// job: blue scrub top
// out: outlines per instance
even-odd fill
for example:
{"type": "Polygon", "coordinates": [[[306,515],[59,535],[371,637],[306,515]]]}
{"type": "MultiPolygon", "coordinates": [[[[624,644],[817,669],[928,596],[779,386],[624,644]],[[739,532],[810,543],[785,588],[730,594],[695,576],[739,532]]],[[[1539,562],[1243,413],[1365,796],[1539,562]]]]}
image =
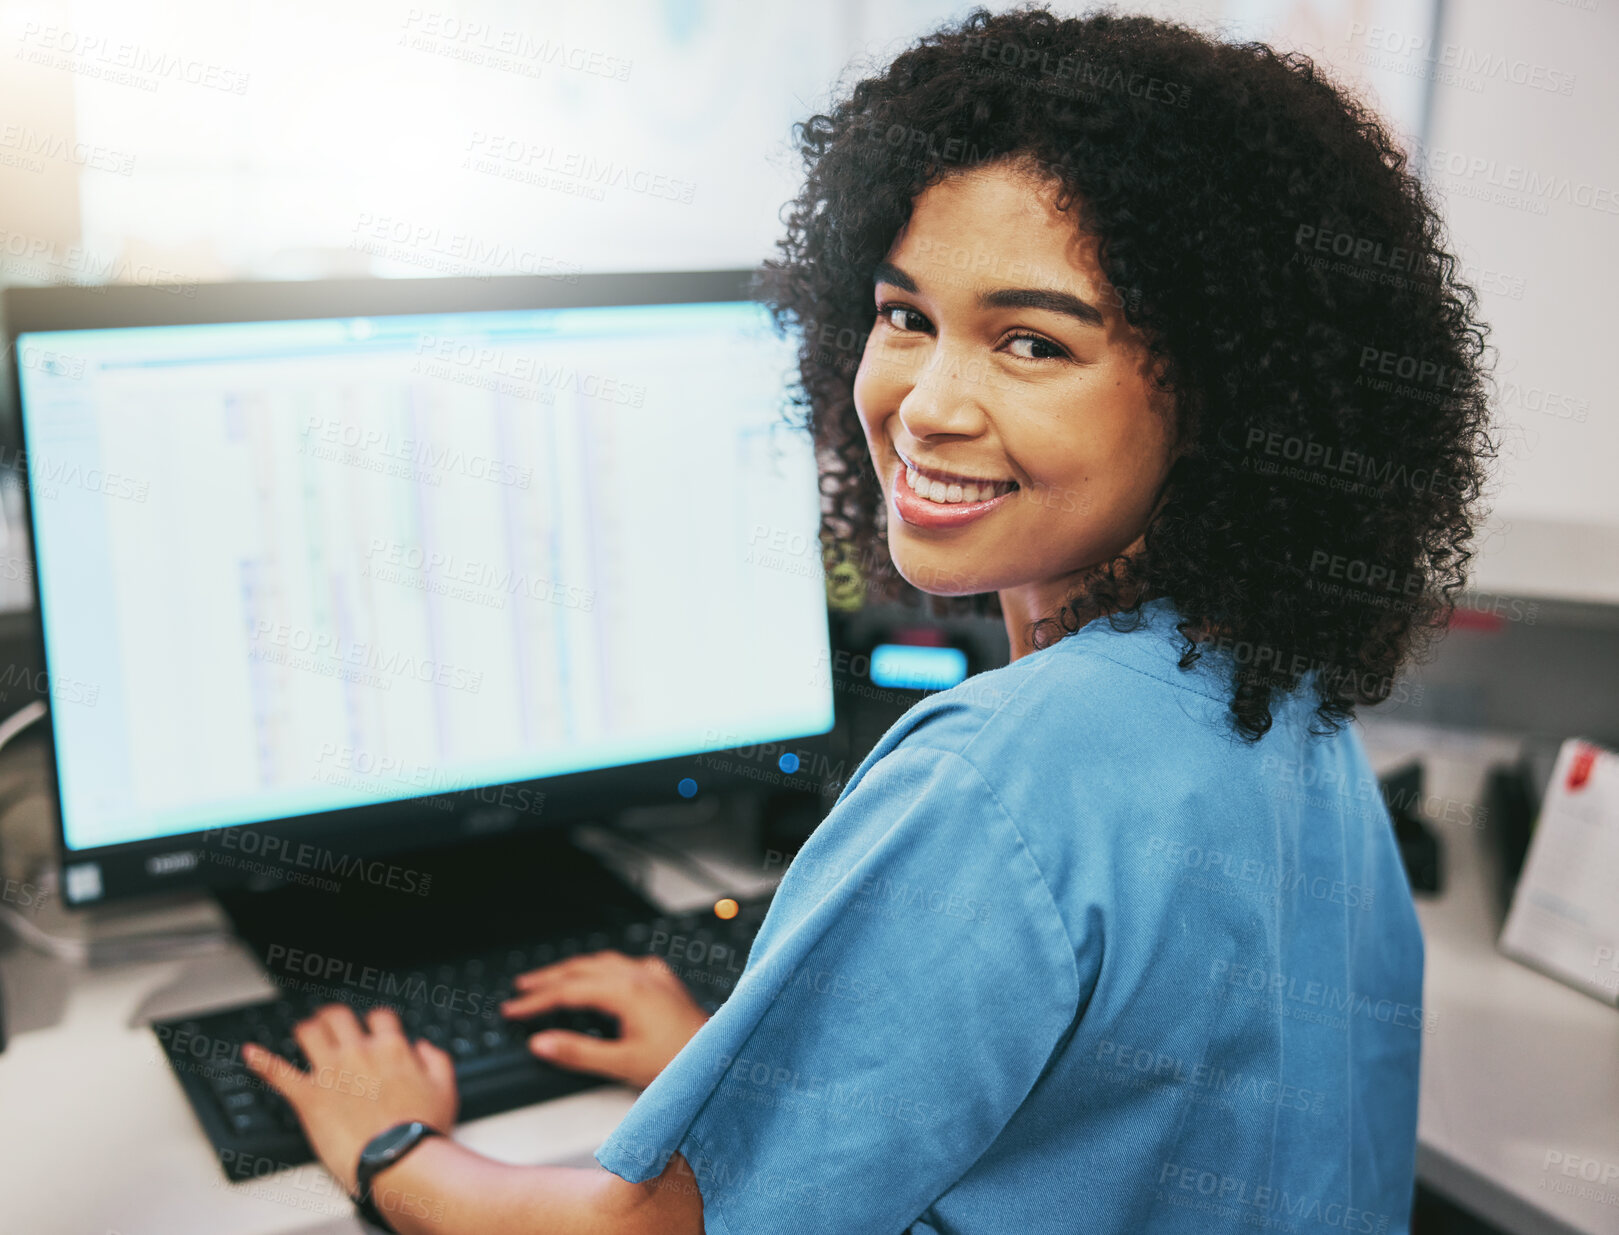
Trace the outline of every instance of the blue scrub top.
{"type": "Polygon", "coordinates": [[[657,1176],[677,1149],[697,1173],[708,1235],[1197,1232],[1255,1228],[1332,1234],[1406,1232],[1414,1179],[1423,941],[1377,780],[1353,729],[1313,737],[1307,697],[1279,700],[1272,729],[1256,744],[1237,737],[1228,720],[1228,659],[1181,671],[1174,610],[1155,601],[1142,628],[1123,634],[1100,620],[1056,644],[918,703],[882,738],[787,871],[732,996],[646,1091],[596,1155],[602,1166],[632,1182],[657,1176]]]}

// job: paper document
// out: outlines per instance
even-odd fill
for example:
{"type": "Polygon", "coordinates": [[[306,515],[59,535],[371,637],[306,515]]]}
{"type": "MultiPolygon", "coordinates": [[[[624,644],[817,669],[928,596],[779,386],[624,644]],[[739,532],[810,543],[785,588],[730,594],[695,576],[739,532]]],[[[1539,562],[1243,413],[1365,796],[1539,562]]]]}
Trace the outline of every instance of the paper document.
{"type": "Polygon", "coordinates": [[[1499,943],[1503,952],[1612,1004],[1619,1004],[1619,754],[1573,738],[1562,745],[1499,943]]]}

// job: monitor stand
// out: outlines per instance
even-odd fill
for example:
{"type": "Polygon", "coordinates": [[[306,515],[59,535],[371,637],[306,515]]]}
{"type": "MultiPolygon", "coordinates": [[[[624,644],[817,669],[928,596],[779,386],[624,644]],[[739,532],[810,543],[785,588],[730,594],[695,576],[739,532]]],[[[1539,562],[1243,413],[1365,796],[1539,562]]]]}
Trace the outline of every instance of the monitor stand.
{"type": "Polygon", "coordinates": [[[329,965],[397,969],[450,960],[580,930],[605,921],[655,917],[660,911],[599,859],[574,845],[563,829],[554,827],[461,843],[455,846],[345,862],[348,876],[304,871],[310,881],[338,882],[339,889],[293,881],[267,890],[226,889],[215,894],[238,934],[273,975],[284,971],[295,949],[306,970],[311,954],[329,965]]]}

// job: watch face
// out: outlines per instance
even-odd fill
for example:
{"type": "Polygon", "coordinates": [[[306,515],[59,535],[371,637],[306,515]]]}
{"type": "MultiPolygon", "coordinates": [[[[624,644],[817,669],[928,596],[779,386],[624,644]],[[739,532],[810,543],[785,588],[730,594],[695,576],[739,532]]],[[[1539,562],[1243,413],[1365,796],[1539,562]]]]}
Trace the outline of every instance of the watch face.
{"type": "Polygon", "coordinates": [[[413,1121],[401,1124],[380,1134],[367,1144],[362,1156],[365,1161],[385,1162],[395,1153],[407,1146],[421,1134],[422,1126],[419,1122],[413,1121]]]}

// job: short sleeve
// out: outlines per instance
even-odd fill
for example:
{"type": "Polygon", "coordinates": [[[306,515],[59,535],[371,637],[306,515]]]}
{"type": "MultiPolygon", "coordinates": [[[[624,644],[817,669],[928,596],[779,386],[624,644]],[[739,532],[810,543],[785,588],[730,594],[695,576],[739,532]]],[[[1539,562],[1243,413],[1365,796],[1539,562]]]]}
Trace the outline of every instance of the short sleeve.
{"type": "Polygon", "coordinates": [[[1045,881],[1017,827],[977,768],[959,753],[901,742],[862,771],[794,860],[775,897],[733,995],[639,1099],[596,1155],[601,1165],[632,1182],[654,1177],[678,1149],[697,1174],[708,1235],[802,1232],[903,1232],[989,1148],[1037,1082],[1080,1015],[1080,982],[1074,946],[1045,881]]]}

